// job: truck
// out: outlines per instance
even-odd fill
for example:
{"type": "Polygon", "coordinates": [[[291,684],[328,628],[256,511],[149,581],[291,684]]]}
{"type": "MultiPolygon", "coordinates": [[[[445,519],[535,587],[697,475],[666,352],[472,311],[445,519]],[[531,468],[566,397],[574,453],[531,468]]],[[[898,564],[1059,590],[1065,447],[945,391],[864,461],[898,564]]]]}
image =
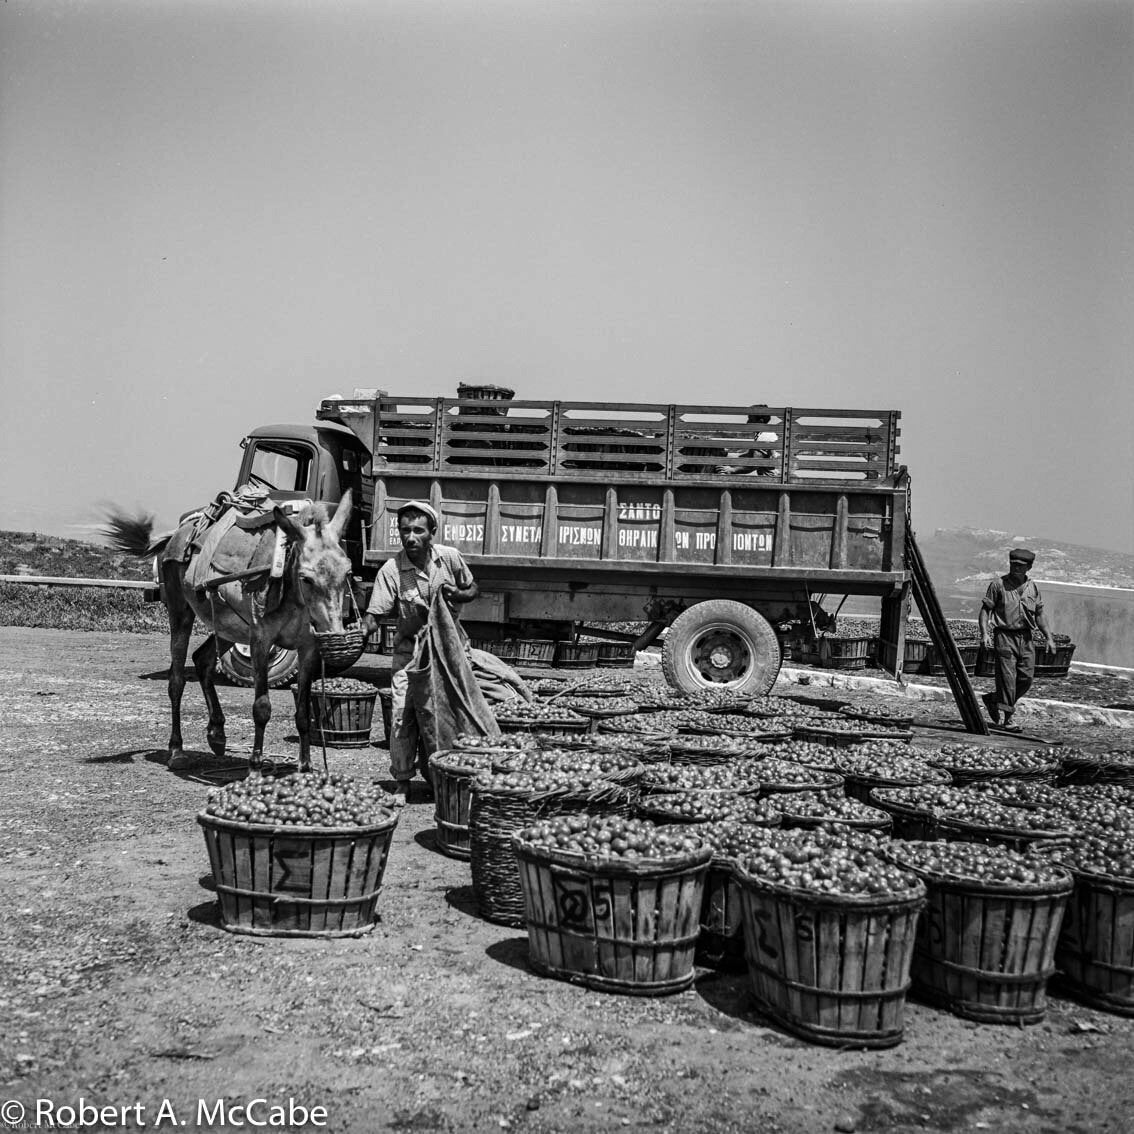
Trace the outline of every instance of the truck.
{"type": "MultiPolygon", "coordinates": [[[[851,595],[879,599],[881,662],[900,677],[914,569],[908,561],[910,477],[899,459],[900,411],[885,410],[517,399],[506,386],[460,384],[456,396],[400,395],[376,389],[324,398],[310,424],[265,425],[245,435],[237,484],[259,484],[276,500],[311,498],[333,505],[348,487],[357,503],[345,543],[363,592],[399,545],[395,511],[409,499],[427,500],[441,517],[437,540],[461,550],[480,586],[480,598],[463,609],[463,622],[475,643],[487,645],[517,640],[570,644],[585,636],[639,649],[662,638],[662,665],[668,681],[683,692],[721,686],[757,696],[772,688],[786,653],[835,623],[827,604],[851,595]]],[[[236,646],[221,662],[229,676],[247,681],[250,659],[236,646]]],[[[272,684],[285,683],[293,658],[272,658],[272,684]]]]}

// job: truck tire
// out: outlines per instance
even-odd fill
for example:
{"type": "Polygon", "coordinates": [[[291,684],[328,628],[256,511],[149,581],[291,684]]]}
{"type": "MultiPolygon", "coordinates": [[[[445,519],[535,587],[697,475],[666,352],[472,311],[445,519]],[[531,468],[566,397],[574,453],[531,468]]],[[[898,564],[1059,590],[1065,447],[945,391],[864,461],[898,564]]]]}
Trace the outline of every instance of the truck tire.
{"type": "Polygon", "coordinates": [[[700,602],[680,614],[668,628],[662,652],[663,671],[670,684],[683,692],[694,693],[702,690],[728,688],[740,693],[759,696],[768,693],[776,681],[781,666],[781,649],[775,631],[763,616],[744,604],[731,600],[718,599],[700,602]]]}
{"type": "MultiPolygon", "coordinates": [[[[219,657],[218,666],[222,673],[236,684],[250,687],[254,686],[250,649],[247,645],[236,644],[219,657]]],[[[297,651],[274,646],[269,656],[268,677],[269,688],[279,688],[289,685],[294,679],[298,671],[299,661],[297,651]]]]}

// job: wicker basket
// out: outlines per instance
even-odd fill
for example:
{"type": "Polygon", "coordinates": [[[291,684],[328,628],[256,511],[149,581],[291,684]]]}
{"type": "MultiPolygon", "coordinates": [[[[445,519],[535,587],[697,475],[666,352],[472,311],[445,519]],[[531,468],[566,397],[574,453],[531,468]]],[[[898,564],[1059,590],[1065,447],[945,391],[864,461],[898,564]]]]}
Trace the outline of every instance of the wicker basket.
{"type": "Polygon", "coordinates": [[[866,802],[887,812],[892,816],[891,838],[896,839],[922,841],[934,841],[942,837],[939,830],[940,820],[931,811],[911,806],[886,797],[886,788],[876,788],[870,790],[866,802]]]}
{"type": "Polygon", "coordinates": [[[902,779],[892,779],[877,775],[872,775],[841,769],[845,782],[844,786],[846,795],[873,806],[880,806],[871,799],[870,793],[876,788],[916,786],[920,784],[935,784],[946,785],[952,782],[949,773],[942,769],[927,767],[927,775],[920,780],[902,779]]]}
{"type": "Polygon", "coordinates": [[[1077,997],[1094,1007],[1126,1016],[1134,1016],[1134,880],[1086,872],[1071,868],[1075,885],[1064,920],[1056,951],[1056,963],[1061,972],[1060,983],[1077,997]]]}
{"type": "MultiPolygon", "coordinates": [[[[379,693],[377,687],[370,693],[340,693],[321,690],[313,686],[309,695],[310,738],[314,743],[336,748],[356,748],[370,746],[375,701],[379,693]]],[[[292,685],[293,700],[298,703],[298,688],[292,685]]]]}
{"type": "Polygon", "coordinates": [[[908,742],[913,738],[913,729],[885,729],[878,726],[873,726],[864,721],[862,727],[854,730],[826,729],[820,726],[800,724],[794,727],[793,734],[795,739],[810,741],[836,747],[848,747],[870,740],[878,739],[908,742]]]}
{"type": "Polygon", "coordinates": [[[760,787],[762,796],[775,795],[789,795],[793,793],[807,791],[838,797],[844,795],[844,780],[841,773],[825,771],[800,765],[810,773],[812,778],[803,782],[790,782],[776,779],[774,769],[763,764],[758,765],[761,776],[760,787]]]}
{"type": "MultiPolygon", "coordinates": [[[[1039,829],[1030,829],[1024,826],[1008,828],[988,825],[944,814],[937,822],[938,835],[949,841],[963,841],[995,846],[1002,846],[1022,852],[1034,847],[1038,849],[1068,846],[1075,835],[1071,830],[1057,831],[1039,829]]],[[[1021,817],[1026,816],[1027,811],[1020,809],[1021,817]]]]}
{"type": "Polygon", "coordinates": [[[1105,753],[1097,757],[1081,755],[1063,757],[1059,782],[1063,786],[1102,784],[1113,784],[1124,787],[1134,787],[1134,756],[1121,759],[1108,759],[1105,753]]]}
{"type": "Polygon", "coordinates": [[[503,788],[482,789],[474,781],[470,784],[469,841],[473,891],[481,915],[488,920],[499,924],[517,927],[524,925],[524,903],[512,840],[519,830],[543,818],[572,813],[603,814],[628,814],[632,805],[631,793],[624,787],[612,783],[609,788],[585,794],[565,791],[545,793],[503,788]]]}
{"type": "Polygon", "coordinates": [[[814,829],[823,826],[834,825],[853,830],[870,832],[888,837],[892,828],[893,817],[879,808],[874,809],[879,813],[877,817],[841,817],[837,815],[810,815],[792,811],[791,796],[787,795],[783,798],[782,817],[782,826],[786,828],[805,829],[814,829]]]}
{"type": "Polygon", "coordinates": [[[332,937],[361,935],[372,930],[378,919],[376,907],[393,833],[399,817],[395,812],[383,823],[364,827],[338,828],[275,826],[226,820],[201,812],[196,818],[203,831],[219,902],[222,928],[232,933],[268,936],[332,937]]]}
{"type": "Polygon", "coordinates": [[[522,888],[530,963],[534,971],[603,991],[652,996],[677,992],[690,987],[694,978],[694,959],[705,876],[712,852],[707,847],[684,856],[655,860],[591,859],[535,847],[516,838],[513,845],[522,888]]]}
{"type": "Polygon", "coordinates": [[[746,957],[755,1000],[760,1011],[789,1031],[811,1041],[832,1046],[880,1048],[900,1043],[918,915],[925,902],[924,884],[904,895],[855,898],[822,895],[768,882],[736,866],[736,876],[741,889],[746,957]]]}
{"type": "Polygon", "coordinates": [[[597,643],[575,643],[559,642],[556,649],[555,664],[562,668],[594,668],[597,664],[599,647],[597,643]]]}
{"type": "Polygon", "coordinates": [[[949,774],[954,785],[960,787],[1006,780],[1045,784],[1054,784],[1059,776],[1062,766],[1062,761],[1060,757],[1053,755],[1049,764],[1017,769],[999,767],[995,768],[955,768],[944,762],[934,762],[934,754],[929,754],[925,761],[933,767],[940,768],[949,774]]]}
{"type": "Polygon", "coordinates": [[[328,671],[340,672],[355,664],[362,655],[365,647],[364,631],[359,624],[351,629],[341,632],[313,632],[321,660],[328,671]]]}
{"type": "Polygon", "coordinates": [[[1032,887],[999,886],[937,874],[907,863],[901,864],[921,877],[927,886],[927,905],[918,926],[912,970],[913,988],[918,997],[960,1016],[986,1023],[1028,1024],[1040,1022],[1045,1015],[1047,982],[1053,974],[1056,944],[1073,883],[1069,875],[1064,882],[1032,887]]]}

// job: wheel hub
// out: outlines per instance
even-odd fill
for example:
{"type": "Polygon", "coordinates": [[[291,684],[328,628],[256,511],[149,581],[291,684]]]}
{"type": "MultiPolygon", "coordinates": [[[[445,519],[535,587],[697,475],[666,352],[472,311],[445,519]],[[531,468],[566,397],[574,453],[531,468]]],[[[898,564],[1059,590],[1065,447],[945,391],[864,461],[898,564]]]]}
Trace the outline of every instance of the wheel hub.
{"type": "Polygon", "coordinates": [[[733,682],[743,677],[752,664],[751,652],[744,640],[738,635],[726,630],[718,629],[705,634],[697,643],[693,655],[694,666],[703,679],[714,684],[733,682]]]}

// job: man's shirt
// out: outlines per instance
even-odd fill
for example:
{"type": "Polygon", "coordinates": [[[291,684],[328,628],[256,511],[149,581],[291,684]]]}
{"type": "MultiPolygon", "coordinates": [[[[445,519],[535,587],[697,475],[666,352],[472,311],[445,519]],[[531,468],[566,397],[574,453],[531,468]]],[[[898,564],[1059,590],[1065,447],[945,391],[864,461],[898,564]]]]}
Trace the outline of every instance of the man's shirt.
{"type": "Polygon", "coordinates": [[[474,583],[473,575],[459,551],[447,545],[433,544],[429,561],[424,568],[415,567],[404,549],[383,564],[378,573],[368,606],[368,612],[378,616],[388,615],[396,611],[397,621],[394,645],[394,652],[412,652],[415,637],[427,622],[430,604],[435,593],[447,582],[463,590],[474,583]]]}
{"type": "Polygon", "coordinates": [[[991,581],[982,603],[983,607],[991,613],[990,626],[993,630],[1000,629],[1015,631],[1032,630],[1037,626],[1037,616],[1043,612],[1044,605],[1037,585],[1030,578],[1019,585],[1013,581],[1011,575],[1006,575],[991,581]]]}

